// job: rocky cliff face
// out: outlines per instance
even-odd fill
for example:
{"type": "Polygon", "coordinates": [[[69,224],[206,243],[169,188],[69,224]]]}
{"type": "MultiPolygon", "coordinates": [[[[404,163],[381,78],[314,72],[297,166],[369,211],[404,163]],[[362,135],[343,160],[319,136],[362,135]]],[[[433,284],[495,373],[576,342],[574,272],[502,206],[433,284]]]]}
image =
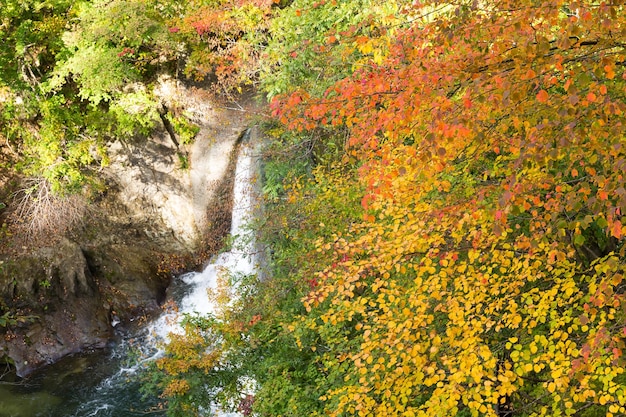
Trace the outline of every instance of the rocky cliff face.
{"type": "Polygon", "coordinates": [[[6,305],[12,307],[13,317],[9,316],[4,337],[0,345],[5,354],[14,364],[19,375],[24,375],[42,364],[49,363],[66,354],[88,347],[102,347],[112,334],[109,322],[109,307],[100,292],[97,280],[91,272],[86,257],[78,244],[62,238],[52,247],[45,247],[12,261],[5,261],[1,276],[3,286],[1,290],[6,305]]]}
{"type": "Polygon", "coordinates": [[[14,364],[19,375],[25,375],[44,364],[53,362],[72,352],[104,346],[113,336],[113,322],[123,326],[157,314],[173,271],[179,268],[188,268],[206,252],[216,248],[220,240],[229,229],[230,170],[237,141],[249,122],[250,106],[233,110],[213,104],[198,90],[192,91],[171,80],[166,80],[160,85],[164,105],[183,107],[201,128],[192,145],[175,144],[166,131],[149,138],[135,138],[112,144],[109,150],[110,165],[101,172],[108,191],[89,206],[81,226],[64,235],[51,237],[47,244],[27,245],[9,254],[0,255],[0,323],[3,336],[0,340],[0,356],[14,364]]]}

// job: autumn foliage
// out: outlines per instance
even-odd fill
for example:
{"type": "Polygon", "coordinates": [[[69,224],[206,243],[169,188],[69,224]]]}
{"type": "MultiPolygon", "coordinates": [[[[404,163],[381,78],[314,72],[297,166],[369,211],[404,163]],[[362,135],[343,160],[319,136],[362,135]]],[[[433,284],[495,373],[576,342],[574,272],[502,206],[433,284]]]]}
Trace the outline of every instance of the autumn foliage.
{"type": "Polygon", "coordinates": [[[345,366],[344,384],[322,395],[329,415],[490,415],[616,415],[626,413],[624,259],[626,192],[624,187],[626,16],[622,2],[511,1],[418,2],[404,6],[396,25],[378,27],[378,38],[339,33],[361,55],[352,73],[315,96],[301,89],[274,100],[275,113],[289,128],[305,131],[323,126],[348,128],[349,136],[344,163],[359,165],[359,181],[365,188],[363,222],[318,245],[335,262],[317,273],[318,287],[304,298],[307,313],[296,324],[321,333],[320,341],[303,349],[317,349],[322,366],[345,366]],[[359,342],[346,351],[341,339],[357,338],[359,342]]]}
{"type": "Polygon", "coordinates": [[[220,0],[205,2],[185,2],[185,12],[171,19],[169,31],[178,39],[183,40],[188,49],[188,56],[185,66],[185,74],[198,80],[202,80],[208,77],[216,80],[215,85],[224,92],[230,92],[256,80],[259,56],[258,43],[263,41],[263,33],[266,29],[273,1],[269,0],[248,1],[230,0],[220,0]]]}
{"type": "Polygon", "coordinates": [[[273,248],[268,264],[273,279],[246,284],[251,294],[228,307],[220,327],[232,329],[227,356],[260,385],[251,409],[261,415],[398,416],[613,416],[626,414],[626,301],[625,297],[626,173],[626,12],[623,1],[592,2],[586,1],[316,1],[298,0],[272,12],[260,83],[272,99],[273,114],[283,127],[269,157],[265,186],[270,211],[259,227],[262,239],[273,248]]]}

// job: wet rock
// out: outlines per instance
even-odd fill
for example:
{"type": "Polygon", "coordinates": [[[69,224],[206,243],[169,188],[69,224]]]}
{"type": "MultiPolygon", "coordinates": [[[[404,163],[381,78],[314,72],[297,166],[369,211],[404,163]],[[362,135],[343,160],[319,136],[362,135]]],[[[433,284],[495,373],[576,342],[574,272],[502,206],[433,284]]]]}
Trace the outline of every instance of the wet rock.
{"type": "Polygon", "coordinates": [[[99,278],[98,282],[100,294],[104,296],[105,305],[109,311],[111,323],[114,315],[123,324],[127,324],[141,317],[147,318],[160,312],[159,304],[162,300],[169,282],[163,275],[158,273],[158,265],[159,253],[147,247],[112,244],[91,249],[86,252],[90,269],[99,278]]]}

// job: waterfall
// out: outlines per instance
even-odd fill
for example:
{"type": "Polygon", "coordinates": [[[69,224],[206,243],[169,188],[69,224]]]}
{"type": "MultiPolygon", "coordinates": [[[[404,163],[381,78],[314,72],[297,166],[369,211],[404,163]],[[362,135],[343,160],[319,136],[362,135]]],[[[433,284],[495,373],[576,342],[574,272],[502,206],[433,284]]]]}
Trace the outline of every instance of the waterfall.
{"type": "MultiPolygon", "coordinates": [[[[250,144],[243,142],[240,147],[235,173],[233,193],[233,201],[231,227],[231,249],[219,254],[199,273],[191,273],[183,275],[179,279],[190,287],[189,291],[178,303],[178,311],[175,315],[196,313],[203,315],[214,313],[215,305],[208,300],[208,291],[216,288],[218,279],[221,274],[248,275],[255,273],[258,265],[254,236],[248,226],[254,214],[256,201],[255,195],[256,189],[256,165],[254,151],[250,144]]],[[[174,314],[164,314],[149,328],[156,334],[157,339],[166,340],[169,333],[179,333],[181,329],[176,320],[172,320],[174,314]]]]}
{"type": "MultiPolygon", "coordinates": [[[[102,381],[97,387],[95,393],[83,398],[77,408],[69,414],[52,414],[56,416],[69,416],[82,417],[89,416],[102,417],[107,416],[116,417],[137,415],[142,413],[130,411],[137,406],[133,403],[138,397],[137,393],[124,397],[131,390],[139,391],[139,383],[129,386],[130,377],[138,372],[148,362],[163,356],[163,346],[167,341],[171,334],[181,333],[180,319],[183,314],[210,314],[215,312],[215,305],[209,300],[208,291],[216,287],[220,275],[224,273],[249,275],[257,272],[258,260],[253,232],[247,227],[255,212],[255,203],[257,166],[254,148],[246,142],[246,137],[240,146],[239,154],[235,171],[231,231],[231,248],[215,257],[201,272],[182,275],[175,280],[173,286],[183,290],[183,295],[177,298],[178,309],[176,313],[166,312],[145,328],[142,334],[124,342],[132,345],[136,349],[138,345],[143,353],[140,360],[129,361],[124,359],[124,355],[128,355],[128,349],[123,346],[117,350],[121,365],[116,373],[102,381]]],[[[227,414],[215,409],[211,411],[221,417],[235,417],[241,415],[236,413],[227,414]]],[[[156,413],[150,415],[165,415],[160,412],[156,413]]]]}
{"type": "Polygon", "coordinates": [[[195,285],[193,292],[183,299],[180,304],[181,311],[188,313],[196,312],[202,314],[213,313],[213,305],[207,302],[207,290],[215,288],[217,279],[221,273],[249,275],[254,273],[257,265],[257,260],[254,236],[248,226],[253,216],[255,200],[254,196],[255,190],[256,174],[253,151],[248,144],[242,144],[236,168],[233,193],[233,202],[231,228],[230,232],[232,248],[228,251],[221,253],[198,274],[189,274],[185,276],[185,283],[195,285]]]}

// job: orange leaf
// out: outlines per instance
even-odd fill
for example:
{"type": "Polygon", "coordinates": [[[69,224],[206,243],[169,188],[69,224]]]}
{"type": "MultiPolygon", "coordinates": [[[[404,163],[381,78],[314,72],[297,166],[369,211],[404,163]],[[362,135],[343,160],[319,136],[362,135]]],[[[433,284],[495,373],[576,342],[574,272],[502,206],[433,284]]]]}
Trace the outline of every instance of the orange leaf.
{"type": "Polygon", "coordinates": [[[616,76],[615,75],[614,69],[612,65],[605,65],[604,68],[606,75],[606,76],[608,79],[612,79],[616,76]]]}
{"type": "Polygon", "coordinates": [[[611,230],[611,235],[619,240],[622,236],[622,225],[620,220],[615,220],[612,225],[611,230]]]}
{"type": "Polygon", "coordinates": [[[544,103],[548,100],[549,96],[547,92],[543,89],[541,90],[540,90],[536,97],[539,102],[544,103]]]}
{"type": "Polygon", "coordinates": [[[536,73],[531,69],[529,69],[526,73],[524,77],[524,79],[531,79],[536,77],[536,73]]]}
{"type": "Polygon", "coordinates": [[[568,91],[571,85],[571,79],[568,79],[565,83],[563,88],[566,90],[564,91],[568,91]]]}

